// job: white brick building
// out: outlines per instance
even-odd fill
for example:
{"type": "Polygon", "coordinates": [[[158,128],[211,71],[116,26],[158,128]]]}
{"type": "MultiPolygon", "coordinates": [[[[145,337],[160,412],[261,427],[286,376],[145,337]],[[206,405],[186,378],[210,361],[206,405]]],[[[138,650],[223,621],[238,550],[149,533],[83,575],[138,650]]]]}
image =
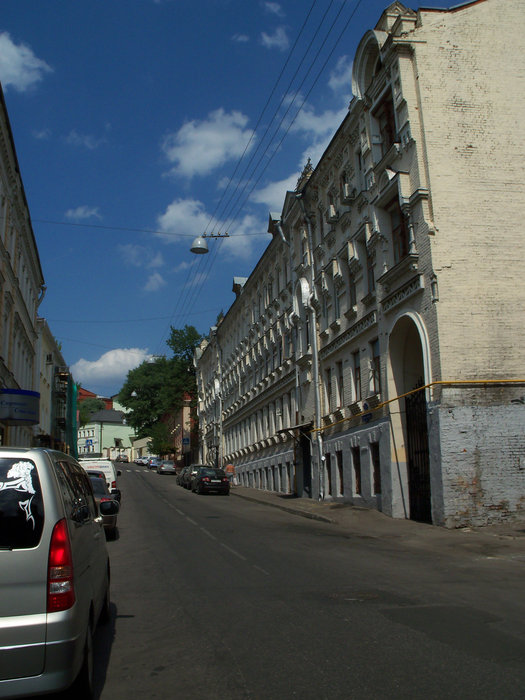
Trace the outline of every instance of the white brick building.
{"type": "Polygon", "coordinates": [[[421,9],[415,13],[396,1],[385,10],[374,30],[363,35],[353,62],[353,98],[347,115],[315,169],[306,168],[295,192],[287,193],[281,215],[271,217],[269,229],[274,238],[248,280],[234,286],[236,300],[200,354],[199,418],[206,434],[213,410],[222,461],[232,461],[243,484],[376,507],[394,517],[409,517],[449,526],[500,520],[525,507],[525,299],[523,235],[519,227],[525,208],[525,141],[520,130],[525,112],[525,17],[522,0],[477,0],[449,10],[421,9]]]}

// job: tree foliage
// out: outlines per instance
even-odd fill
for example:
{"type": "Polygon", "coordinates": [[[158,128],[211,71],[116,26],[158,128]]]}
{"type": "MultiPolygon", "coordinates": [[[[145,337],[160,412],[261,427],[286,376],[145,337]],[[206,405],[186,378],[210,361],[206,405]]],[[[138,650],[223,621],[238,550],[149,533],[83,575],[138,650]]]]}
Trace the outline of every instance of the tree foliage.
{"type": "Polygon", "coordinates": [[[92,415],[98,411],[105,409],[105,404],[103,400],[95,398],[88,398],[79,403],[79,425],[82,426],[89,422],[92,415]]]}
{"type": "MultiPolygon", "coordinates": [[[[193,326],[185,326],[183,330],[171,327],[171,333],[166,345],[174,352],[171,358],[159,357],[143,363],[129,372],[118,398],[120,403],[130,411],[127,417],[129,423],[135,430],[138,436],[157,438],[159,443],[166,442],[162,429],[157,425],[165,414],[180,410],[186,397],[194,398],[196,394],[195,373],[193,365],[193,351],[200,342],[202,337],[193,326]]],[[[161,450],[151,445],[158,455],[170,450],[161,450]]]]}

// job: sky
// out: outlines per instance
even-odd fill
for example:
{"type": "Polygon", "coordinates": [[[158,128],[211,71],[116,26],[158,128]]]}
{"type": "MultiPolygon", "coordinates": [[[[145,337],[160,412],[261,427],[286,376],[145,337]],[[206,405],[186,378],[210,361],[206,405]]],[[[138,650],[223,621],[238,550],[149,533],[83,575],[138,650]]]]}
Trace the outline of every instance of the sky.
{"type": "MultiPolygon", "coordinates": [[[[248,277],[271,239],[267,231],[269,212],[281,214],[286,191],[294,189],[308,157],[315,166],[346,113],[351,99],[351,64],[362,35],[374,27],[388,2],[384,0],[129,0],[2,0],[0,18],[0,77],[47,291],[38,313],[45,318],[77,383],[101,396],[117,395],[131,369],[154,356],[171,354],[166,342],[171,329],[192,325],[204,336],[234,301],[233,277],[248,277]],[[189,252],[194,237],[212,233],[207,256],[189,252]]],[[[458,3],[442,0],[433,4],[446,8],[458,3]]]]}

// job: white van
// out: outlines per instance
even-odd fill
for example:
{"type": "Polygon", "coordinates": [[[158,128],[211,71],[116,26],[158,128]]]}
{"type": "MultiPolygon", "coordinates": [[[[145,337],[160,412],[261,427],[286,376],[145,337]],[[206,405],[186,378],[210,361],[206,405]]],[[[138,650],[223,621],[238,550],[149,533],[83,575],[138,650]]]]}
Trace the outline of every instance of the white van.
{"type": "Polygon", "coordinates": [[[117,470],[114,466],[113,462],[109,459],[81,457],[78,461],[85,471],[96,471],[104,473],[110,494],[118,501],[120,502],[121,498],[121,493],[117,484],[117,479],[121,474],[121,470],[117,470]]]}
{"type": "Polygon", "coordinates": [[[17,698],[59,691],[74,685],[73,698],[88,698],[92,697],[93,667],[93,635],[99,618],[108,620],[110,569],[102,516],[118,513],[119,505],[113,500],[96,505],[89,477],[71,456],[48,449],[0,447],[0,698],[17,698]]]}

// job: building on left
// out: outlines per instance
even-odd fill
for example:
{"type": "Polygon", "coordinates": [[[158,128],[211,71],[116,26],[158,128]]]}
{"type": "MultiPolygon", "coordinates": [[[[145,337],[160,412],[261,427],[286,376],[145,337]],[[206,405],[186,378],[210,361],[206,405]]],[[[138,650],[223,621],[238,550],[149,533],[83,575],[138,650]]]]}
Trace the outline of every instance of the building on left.
{"type": "Polygon", "coordinates": [[[38,316],[38,309],[44,297],[46,287],[34,234],[3,93],[0,86],[0,444],[14,446],[48,446],[76,454],[76,411],[75,384],[61,354],[60,349],[45,320],[38,316]]]}

